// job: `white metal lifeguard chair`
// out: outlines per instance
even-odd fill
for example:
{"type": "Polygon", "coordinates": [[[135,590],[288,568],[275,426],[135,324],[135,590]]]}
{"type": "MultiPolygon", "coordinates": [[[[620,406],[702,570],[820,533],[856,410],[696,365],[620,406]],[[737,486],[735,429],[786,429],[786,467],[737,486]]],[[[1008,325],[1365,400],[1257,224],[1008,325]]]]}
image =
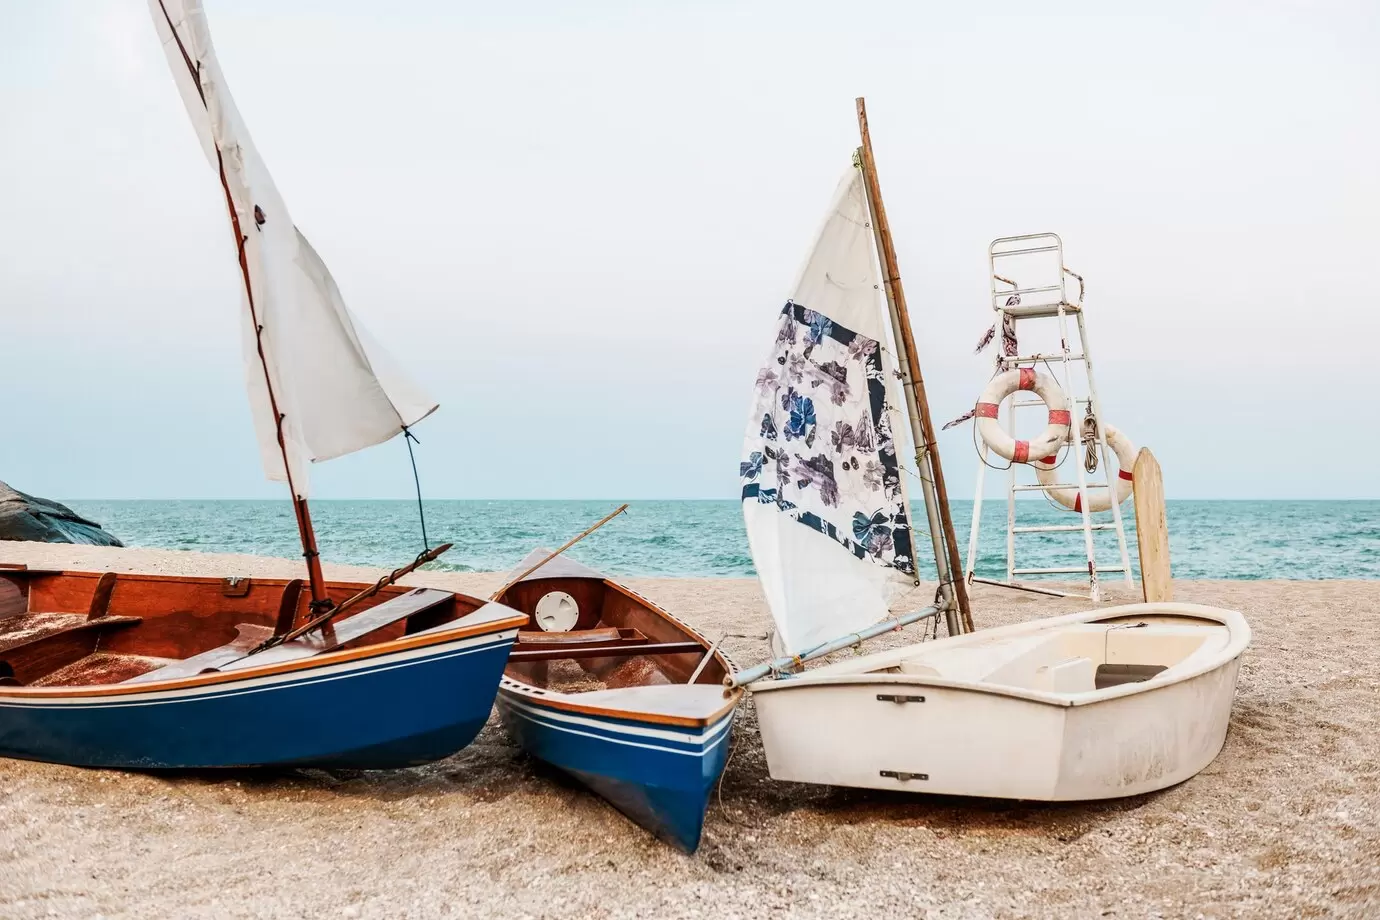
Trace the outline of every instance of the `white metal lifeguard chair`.
{"type": "MultiPolygon", "coordinates": [[[[1079,573],[1088,579],[1090,599],[1100,601],[1099,575],[1120,572],[1128,589],[1134,587],[1120,505],[1115,501],[1114,457],[1107,443],[1105,418],[1096,388],[1084,316],[1084,285],[1082,277],[1064,266],[1062,240],[1053,232],[1000,238],[989,245],[990,303],[996,314],[997,371],[1040,366],[1056,377],[1075,410],[1083,409],[1083,424],[1070,424],[1066,447],[1073,448],[1082,438],[1089,459],[1082,464],[1061,450],[1061,471],[1073,460],[1076,482],[1017,482],[1017,462],[1007,469],[1006,580],[998,581],[975,576],[985,476],[993,452],[979,439],[980,460],[965,570],[967,580],[1063,596],[1067,592],[1020,583],[1020,577],[1079,573]],[[1021,568],[1016,559],[1018,538],[1029,533],[1077,533],[1081,530],[1086,558],[1083,564],[1021,568]],[[1017,525],[1017,492],[1077,488],[1080,523],[1017,525]],[[1094,531],[1115,530],[1120,565],[1097,565],[1094,531]],[[1050,323],[1035,327],[1034,320],[1057,320],[1058,341],[1053,351],[1029,351],[1023,344],[1033,338],[1025,333],[1044,333],[1043,341],[1049,341],[1050,323]],[[1111,522],[1096,522],[1090,509],[1089,490],[1109,489],[1111,522]],[[1006,333],[1022,344],[1019,354],[1007,354],[1006,333]],[[1076,302],[1069,299],[1066,284],[1070,277],[1079,283],[1076,302]],[[1075,317],[1077,338],[1070,342],[1069,315],[1075,317]],[[1103,481],[1094,481],[1088,467],[1100,466],[1103,481]],[[1074,365],[1082,366],[1082,374],[1073,374],[1074,365]]],[[[1016,437],[1016,409],[1046,406],[1019,390],[1004,411],[1007,432],[1016,437]]]]}

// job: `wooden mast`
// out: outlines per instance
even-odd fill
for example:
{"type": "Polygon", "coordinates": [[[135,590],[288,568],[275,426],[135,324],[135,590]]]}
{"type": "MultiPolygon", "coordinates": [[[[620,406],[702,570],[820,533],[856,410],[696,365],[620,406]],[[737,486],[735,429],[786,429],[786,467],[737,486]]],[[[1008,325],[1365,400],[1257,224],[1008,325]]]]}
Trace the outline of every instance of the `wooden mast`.
{"type": "Polygon", "coordinates": [[[936,509],[943,538],[935,538],[935,548],[942,591],[947,585],[957,602],[960,623],[949,622],[950,632],[969,632],[974,629],[966,584],[958,572],[960,558],[932,421],[893,243],[880,190],[871,144],[864,99],[858,96],[856,106],[861,139],[861,165],[884,277],[884,287],[901,351],[900,371],[908,405],[918,469],[926,495],[927,510],[930,514],[932,531],[936,509]],[[927,467],[931,475],[925,478],[927,467]]]}
{"type": "MultiPolygon", "coordinates": [[[[291,495],[308,572],[313,609],[329,608],[331,602],[325,591],[324,582],[315,536],[306,499],[297,492],[293,479],[283,428],[284,415],[279,410],[262,340],[263,328],[258,319],[245,248],[247,237],[244,233],[230,188],[220,145],[213,140],[216,151],[218,173],[225,198],[236,245],[243,283],[255,333],[256,347],[275,424],[277,441],[282,455],[287,482],[291,495]]],[[[200,66],[192,60],[163,1],[159,0],[159,7],[202,101],[208,108],[200,77],[200,66]]]]}

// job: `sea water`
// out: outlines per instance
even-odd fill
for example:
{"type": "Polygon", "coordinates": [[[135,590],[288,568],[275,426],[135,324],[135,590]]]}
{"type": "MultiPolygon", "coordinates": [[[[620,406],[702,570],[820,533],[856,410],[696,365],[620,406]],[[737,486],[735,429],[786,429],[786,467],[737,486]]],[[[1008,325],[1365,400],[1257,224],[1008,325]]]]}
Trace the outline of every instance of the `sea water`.
{"type": "MultiPolygon", "coordinates": [[[[1167,508],[1173,571],[1177,578],[1258,579],[1380,579],[1380,501],[1168,501],[1167,508]]],[[[739,503],[733,500],[634,501],[627,512],[573,548],[570,555],[611,575],[752,577],[753,573],[739,503]]],[[[288,501],[69,501],[74,510],[99,522],[129,546],[300,558],[294,517],[288,501]]],[[[510,570],[532,547],[557,547],[617,506],[615,501],[457,501],[426,502],[427,537],[432,545],[448,541],[455,546],[432,567],[460,571],[510,570]]],[[[317,500],[311,504],[322,556],[328,562],[390,567],[409,561],[423,548],[416,502],[317,500]]],[[[1082,533],[1017,534],[1017,564],[1024,569],[1085,565],[1082,533]]],[[[982,577],[1004,578],[1006,561],[1006,504],[1004,499],[984,503],[976,572],[982,577]]],[[[1080,523],[1081,517],[1038,500],[1022,500],[1018,508],[1018,525],[1080,523]]],[[[952,505],[960,552],[966,555],[973,503],[961,500],[952,505]]],[[[1118,565],[1120,557],[1113,530],[1094,533],[1099,566],[1118,565]]],[[[1133,516],[1129,502],[1124,506],[1129,560],[1137,566],[1133,516]]],[[[929,547],[928,537],[917,533],[917,547],[929,547]]]]}

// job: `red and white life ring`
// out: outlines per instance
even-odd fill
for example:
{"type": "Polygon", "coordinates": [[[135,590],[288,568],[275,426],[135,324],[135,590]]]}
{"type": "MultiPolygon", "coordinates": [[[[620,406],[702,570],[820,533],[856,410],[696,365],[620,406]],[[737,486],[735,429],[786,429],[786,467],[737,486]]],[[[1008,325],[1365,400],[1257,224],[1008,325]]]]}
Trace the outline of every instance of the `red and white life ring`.
{"type": "Polygon", "coordinates": [[[1029,463],[1032,457],[1041,458],[1055,454],[1067,441],[1071,423],[1070,405],[1064,393],[1053,379],[1030,368],[1002,372],[993,377],[977,402],[975,412],[979,434],[990,449],[1007,460],[1019,463],[1029,463]],[[1041,435],[1032,441],[1016,440],[998,423],[998,414],[1001,401],[1018,390],[1032,390],[1048,407],[1048,426],[1041,435]]]}
{"type": "MultiPolygon", "coordinates": [[[[1119,469],[1114,488],[1118,505],[1131,496],[1133,489],[1132,469],[1137,455],[1137,449],[1127,436],[1111,425],[1106,425],[1105,436],[1107,444],[1116,455],[1119,469]]],[[[1082,511],[1081,496],[1077,486],[1055,489],[1046,489],[1046,494],[1071,511],[1082,511]]],[[[1050,455],[1033,463],[1039,483],[1047,486],[1059,481],[1059,477],[1055,470],[1056,456],[1050,455]]],[[[1107,489],[1090,490],[1089,512],[1109,511],[1111,507],[1107,489]]]]}

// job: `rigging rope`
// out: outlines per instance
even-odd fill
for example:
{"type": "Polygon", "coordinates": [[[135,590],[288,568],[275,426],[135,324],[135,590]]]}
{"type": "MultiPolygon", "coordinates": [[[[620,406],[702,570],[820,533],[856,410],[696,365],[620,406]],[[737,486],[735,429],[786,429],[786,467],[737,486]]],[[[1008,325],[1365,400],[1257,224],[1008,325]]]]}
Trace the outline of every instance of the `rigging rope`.
{"type": "Polygon", "coordinates": [[[413,442],[420,443],[411,432],[408,426],[403,426],[404,440],[407,445],[413,473],[416,492],[421,532],[424,546],[424,553],[430,550],[427,534],[423,502],[419,476],[412,444],[413,442]]]}

